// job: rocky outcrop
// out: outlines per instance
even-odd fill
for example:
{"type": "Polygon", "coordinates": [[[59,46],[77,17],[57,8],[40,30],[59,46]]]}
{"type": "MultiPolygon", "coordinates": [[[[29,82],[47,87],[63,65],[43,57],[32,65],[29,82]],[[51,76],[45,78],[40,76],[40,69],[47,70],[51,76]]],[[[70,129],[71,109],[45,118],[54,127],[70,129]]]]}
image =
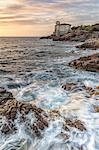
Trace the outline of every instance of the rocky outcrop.
{"type": "MultiPolygon", "coordinates": [[[[24,123],[26,130],[27,130],[32,134],[38,137],[41,137],[42,135],[42,131],[44,131],[44,129],[48,127],[49,121],[53,121],[56,119],[54,118],[60,117],[58,118],[62,117],[59,111],[57,110],[53,110],[46,113],[43,109],[39,108],[35,105],[34,105],[27,103],[20,102],[15,100],[12,94],[1,87],[0,90],[0,118],[4,119],[4,120],[0,126],[0,130],[2,134],[12,134],[12,133],[17,131],[18,130],[16,125],[16,121],[18,118],[18,122],[21,124],[24,123]],[[29,117],[30,115],[31,113],[31,118],[29,117]]],[[[74,127],[75,128],[81,131],[87,130],[86,129],[83,123],[79,120],[71,119],[65,120],[67,119],[63,119],[63,130],[69,132],[70,132],[70,128],[74,127]]],[[[62,132],[57,136],[66,140],[70,137],[69,136],[63,132],[62,132]]]]}
{"type": "Polygon", "coordinates": [[[80,120],[72,120],[68,119],[67,121],[66,119],[64,126],[64,128],[67,132],[68,127],[73,127],[81,131],[85,131],[86,129],[83,124],[80,120]]]}
{"type": "Polygon", "coordinates": [[[16,119],[19,118],[20,123],[24,122],[27,128],[28,131],[28,127],[31,131],[32,133],[33,134],[37,136],[39,136],[41,135],[41,131],[45,129],[47,127],[48,127],[47,115],[46,114],[43,109],[38,108],[34,105],[32,105],[28,103],[24,103],[16,101],[11,93],[7,91],[3,88],[0,88],[0,116],[4,118],[5,118],[6,121],[4,122],[3,123],[0,129],[1,129],[1,132],[5,134],[9,134],[16,131],[17,129],[15,122],[16,119]],[[33,116],[33,118],[30,118],[34,120],[31,124],[31,120],[29,123],[28,121],[28,126],[27,124],[28,116],[30,112],[33,116]]]}
{"type": "Polygon", "coordinates": [[[85,42],[86,40],[94,38],[95,40],[95,38],[99,38],[99,32],[90,32],[82,30],[78,30],[76,31],[77,30],[73,31],[62,36],[56,37],[54,35],[53,40],[56,41],[74,41],[85,42]]]}
{"type": "Polygon", "coordinates": [[[90,33],[86,31],[81,30],[79,31],[72,31],[68,33],[63,35],[64,36],[57,36],[53,35],[45,37],[41,37],[40,39],[53,39],[53,41],[78,41],[83,42],[90,37],[91,37],[91,33],[90,33]]]}
{"type": "Polygon", "coordinates": [[[87,86],[83,83],[78,83],[80,82],[76,83],[73,83],[69,82],[71,83],[67,83],[61,87],[65,90],[73,93],[82,91],[83,92],[85,93],[87,98],[89,98],[93,96],[98,96],[99,95],[98,86],[94,87],[94,88],[90,86],[87,86]]]}
{"type": "Polygon", "coordinates": [[[80,59],[74,60],[68,64],[70,65],[68,66],[75,67],[77,69],[78,68],[79,69],[83,69],[87,71],[98,72],[99,72],[99,53],[95,54],[92,54],[94,55],[83,57],[78,58],[80,59]]]}
{"type": "Polygon", "coordinates": [[[85,44],[83,44],[76,46],[76,48],[85,49],[93,49],[94,50],[99,49],[99,39],[95,40],[93,39],[89,41],[84,43],[85,44]]]}
{"type": "Polygon", "coordinates": [[[78,87],[77,83],[68,83],[64,85],[61,87],[65,90],[70,91],[78,87]]]}
{"type": "Polygon", "coordinates": [[[49,35],[51,36],[45,36],[39,38],[41,39],[52,39],[53,37],[53,35],[49,35]]]}
{"type": "Polygon", "coordinates": [[[53,34],[49,36],[46,36],[46,37],[41,37],[40,39],[53,39],[54,41],[79,41],[79,42],[85,42],[86,40],[88,40],[88,39],[92,39],[92,38],[99,38],[99,24],[95,24],[95,25],[80,25],[80,26],[77,26],[76,27],[75,26],[71,28],[71,25],[70,24],[60,24],[60,22],[59,21],[57,21],[56,25],[55,25],[55,32],[53,32],[53,34]],[[63,31],[60,31],[60,27],[62,26],[62,29],[63,31]],[[68,28],[67,31],[64,26],[67,26],[68,28]],[[64,30],[63,30],[63,27],[64,27],[64,30]],[[64,31],[65,29],[66,31],[64,31]]]}

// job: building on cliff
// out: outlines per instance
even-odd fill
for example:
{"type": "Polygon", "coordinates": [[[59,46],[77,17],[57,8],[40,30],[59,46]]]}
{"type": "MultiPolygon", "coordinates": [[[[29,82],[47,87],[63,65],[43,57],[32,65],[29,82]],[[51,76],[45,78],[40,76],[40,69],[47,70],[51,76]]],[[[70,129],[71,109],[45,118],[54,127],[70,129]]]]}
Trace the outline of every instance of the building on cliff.
{"type": "Polygon", "coordinates": [[[58,21],[56,21],[55,29],[54,34],[56,36],[61,36],[71,31],[71,26],[72,25],[68,24],[63,23],[65,24],[60,24],[60,22],[58,21]]]}

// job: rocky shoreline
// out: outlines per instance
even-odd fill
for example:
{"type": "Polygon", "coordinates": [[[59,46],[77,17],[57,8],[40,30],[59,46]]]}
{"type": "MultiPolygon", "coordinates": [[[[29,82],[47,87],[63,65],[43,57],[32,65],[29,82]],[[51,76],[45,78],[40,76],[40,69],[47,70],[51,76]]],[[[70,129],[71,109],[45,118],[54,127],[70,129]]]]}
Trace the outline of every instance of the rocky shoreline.
{"type": "Polygon", "coordinates": [[[99,37],[99,31],[92,31],[80,30],[76,29],[78,30],[71,30],[71,32],[65,33],[65,34],[60,36],[56,36],[52,34],[52,35],[45,37],[47,36],[44,37],[39,38],[41,39],[52,39],[54,41],[71,41],[80,42],[84,42],[89,39],[89,40],[92,39],[97,39],[98,41],[99,37]]]}
{"type": "Polygon", "coordinates": [[[0,88],[0,116],[4,118],[5,118],[5,122],[2,124],[1,129],[0,127],[2,133],[6,134],[10,134],[18,130],[17,129],[15,122],[16,119],[19,118],[20,125],[21,123],[25,123],[26,128],[31,130],[32,134],[36,136],[40,136],[41,134],[41,132],[39,131],[46,129],[44,128],[48,127],[48,124],[47,117],[45,113],[42,109],[38,108],[34,105],[32,105],[28,103],[23,103],[16,100],[15,99],[12,94],[13,93],[11,93],[7,91],[3,88],[0,88]],[[32,124],[31,120],[33,119],[32,117],[29,121],[28,114],[31,113],[34,117],[35,121],[32,124]],[[27,123],[28,120],[28,125],[27,123]]]}
{"type": "MultiPolygon", "coordinates": [[[[35,105],[34,105],[27,103],[20,102],[15,99],[12,94],[3,88],[1,86],[0,91],[0,118],[2,118],[3,122],[1,123],[0,121],[0,131],[3,136],[5,135],[6,136],[17,133],[18,127],[16,124],[17,120],[20,125],[23,124],[25,125],[25,130],[32,136],[40,139],[42,138],[45,131],[49,126],[50,124],[50,122],[54,122],[55,120],[60,119],[62,124],[62,128],[60,133],[56,136],[56,138],[66,141],[70,140],[71,136],[71,133],[73,128],[77,130],[82,133],[87,131],[85,124],[85,123],[78,119],[72,118],[64,118],[61,114],[59,110],[54,110],[46,111],[40,108],[39,108],[35,105]],[[29,117],[30,116],[32,117],[29,117]]],[[[99,108],[98,107],[94,107],[95,111],[98,112],[99,110],[99,108]]],[[[80,150],[82,146],[79,146],[79,150],[80,150]]]]}
{"type": "MultiPolygon", "coordinates": [[[[99,48],[99,30],[95,31],[94,30],[93,26],[86,26],[82,28],[84,29],[82,31],[82,29],[78,27],[76,28],[77,27],[72,28],[71,32],[67,33],[62,36],[58,36],[52,35],[47,37],[43,37],[40,39],[52,39],[54,41],[66,41],[73,42],[71,41],[80,42],[84,42],[81,44],[76,46],[76,48],[84,50],[88,49],[93,50],[98,50],[99,48]]],[[[97,54],[86,57],[81,57],[77,60],[75,60],[69,63],[69,66],[73,66],[77,69],[83,69],[87,71],[98,72],[99,72],[99,53],[97,53],[97,54]]]]}
{"type": "MultiPolygon", "coordinates": [[[[58,140],[60,140],[67,143],[71,141],[73,131],[77,134],[79,133],[83,135],[84,134],[88,132],[88,129],[85,122],[79,117],[79,115],[75,117],[69,117],[71,116],[66,117],[67,115],[68,106],[66,106],[62,107],[62,111],[66,112],[66,114],[61,112],[61,109],[45,110],[38,107],[34,104],[27,102],[25,102],[17,101],[14,97],[11,92],[7,91],[5,88],[1,87],[0,88],[0,132],[3,137],[8,137],[13,134],[15,134],[19,131],[17,124],[18,122],[19,126],[24,125],[23,131],[24,129],[27,134],[28,132],[30,136],[37,140],[42,140],[47,129],[50,128],[51,124],[59,121],[58,127],[59,125],[61,128],[62,129],[58,132],[57,133],[55,137],[58,140]]],[[[98,101],[97,96],[99,96],[99,91],[98,93],[99,87],[99,86],[93,87],[84,85],[86,84],[79,82],[76,83],[70,82],[65,84],[62,87],[63,90],[67,92],[68,91],[71,93],[81,92],[85,92],[84,93],[88,101],[93,97],[98,101]]],[[[97,105],[92,105],[92,113],[99,113],[99,106],[97,105]]],[[[82,144],[78,144],[77,146],[77,150],[84,150],[84,148],[82,144]]],[[[71,109],[68,111],[72,111],[72,107],[71,109]]]]}
{"type": "Polygon", "coordinates": [[[99,32],[96,32],[92,31],[94,32],[90,32],[82,30],[80,31],[73,31],[62,36],[58,37],[53,36],[52,40],[53,39],[55,41],[71,41],[80,42],[84,42],[89,39],[93,39],[97,38],[98,40],[99,36],[99,32]]]}
{"type": "Polygon", "coordinates": [[[89,40],[80,45],[76,46],[76,48],[83,49],[83,50],[88,49],[95,50],[99,49],[99,39],[92,39],[90,40],[89,40]]]}
{"type": "MultiPolygon", "coordinates": [[[[36,137],[38,139],[42,139],[46,133],[46,129],[50,128],[50,123],[59,121],[58,127],[59,126],[61,126],[61,131],[59,131],[55,137],[55,138],[67,143],[71,142],[72,136],[72,132],[75,132],[75,134],[78,134],[78,131],[81,135],[89,132],[88,129],[85,119],[84,121],[80,116],[78,110],[76,117],[74,117],[75,111],[77,108],[73,110],[72,109],[71,104],[68,108],[68,104],[63,106],[64,112],[61,112],[61,108],[50,110],[42,109],[33,103],[19,101],[14,98],[13,94],[6,89],[2,87],[0,87],[0,130],[1,136],[6,137],[17,133],[19,129],[18,130],[17,122],[19,125],[23,125],[26,127],[22,129],[25,130],[29,135],[33,137],[33,141],[36,137]],[[72,118],[71,115],[68,115],[68,111],[72,112],[72,118]]],[[[79,91],[80,92],[84,93],[84,97],[86,98],[86,101],[92,99],[96,100],[98,103],[99,97],[99,86],[95,87],[88,87],[83,83],[77,81],[76,83],[70,82],[65,84],[61,87],[64,92],[68,92],[79,95],[79,91]]],[[[79,59],[71,61],[69,64],[70,67],[74,67],[77,69],[83,69],[87,71],[99,72],[99,53],[84,57],[80,57],[79,59]]],[[[97,39],[93,41],[87,41],[81,45],[76,46],[76,48],[82,49],[84,50],[88,48],[91,49],[95,50],[99,48],[98,41],[98,39],[97,39]]],[[[99,113],[99,106],[95,103],[91,105],[91,112],[94,113],[99,113]]],[[[78,143],[77,148],[77,150],[84,150],[84,148],[83,144],[78,143]]],[[[76,148],[75,142],[73,146],[71,149],[76,148]]],[[[80,104],[80,100],[79,96],[77,100],[80,104]]],[[[75,101],[72,105],[76,105],[75,101]]],[[[72,98],[75,100],[75,96],[72,98]]],[[[52,37],[48,37],[48,39],[50,38],[52,37]]]]}
{"type": "Polygon", "coordinates": [[[95,54],[92,54],[94,55],[83,57],[78,58],[80,59],[74,60],[68,64],[70,65],[68,66],[75,67],[77,69],[83,69],[87,71],[98,72],[99,72],[99,53],[95,54]]]}
{"type": "MultiPolygon", "coordinates": [[[[16,124],[15,125],[15,120],[18,119],[20,124],[24,123],[27,131],[28,129],[29,131],[30,132],[35,136],[39,137],[42,135],[42,131],[48,128],[50,121],[58,117],[62,117],[59,111],[58,110],[54,110],[47,112],[33,104],[33,105],[29,103],[25,103],[18,101],[13,97],[12,93],[9,92],[5,89],[1,87],[0,88],[0,118],[5,118],[2,124],[1,126],[0,124],[0,129],[1,133],[6,134],[12,134],[12,133],[17,131],[18,130],[16,124]],[[29,115],[30,113],[32,117],[30,118],[29,119],[29,115]]],[[[94,89],[90,87],[87,87],[83,84],[72,83],[68,83],[64,85],[61,87],[65,90],[73,92],[81,90],[84,91],[89,94],[89,98],[93,95],[97,95],[97,91],[99,87],[97,87],[94,89]]],[[[75,119],[72,120],[68,118],[69,119],[64,119],[63,125],[63,129],[70,131],[69,127],[73,127],[78,129],[78,130],[82,131],[86,130],[86,128],[83,123],[79,120],[75,119]]],[[[99,106],[93,106],[95,112],[99,112],[99,106]]],[[[99,96],[99,93],[98,94],[99,96]]]]}

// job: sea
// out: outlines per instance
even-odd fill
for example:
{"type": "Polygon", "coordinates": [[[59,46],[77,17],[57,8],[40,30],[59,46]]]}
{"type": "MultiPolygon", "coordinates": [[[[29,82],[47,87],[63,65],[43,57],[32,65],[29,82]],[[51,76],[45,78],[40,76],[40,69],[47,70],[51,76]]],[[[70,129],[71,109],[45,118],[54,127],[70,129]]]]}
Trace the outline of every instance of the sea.
{"type": "MultiPolygon", "coordinates": [[[[95,51],[89,49],[85,50],[81,50],[76,48],[75,46],[82,43],[76,42],[53,41],[50,39],[43,39],[31,37],[1,37],[0,40],[0,86],[5,88],[12,93],[16,100],[30,103],[32,102],[39,107],[46,111],[55,110],[59,110],[64,117],[77,118],[86,124],[87,131],[81,132],[75,129],[71,129],[71,137],[67,142],[57,137],[57,136],[61,130],[61,120],[57,118],[57,119],[50,123],[49,127],[45,130],[41,139],[31,137],[30,135],[25,132],[24,127],[19,125],[19,129],[17,133],[7,136],[0,134],[0,150],[99,150],[99,113],[94,113],[92,105],[99,105],[99,101],[95,99],[96,97],[92,97],[88,99],[85,92],[79,91],[74,91],[70,92],[63,89],[62,86],[68,83],[74,83],[83,84],[86,86],[94,88],[95,86],[99,86],[99,73],[86,71],[73,68],[68,65],[70,61],[74,60],[83,56],[87,56],[91,54],[99,52],[99,50],[95,51]]],[[[2,123],[2,119],[0,119],[0,123],[2,123]]]]}

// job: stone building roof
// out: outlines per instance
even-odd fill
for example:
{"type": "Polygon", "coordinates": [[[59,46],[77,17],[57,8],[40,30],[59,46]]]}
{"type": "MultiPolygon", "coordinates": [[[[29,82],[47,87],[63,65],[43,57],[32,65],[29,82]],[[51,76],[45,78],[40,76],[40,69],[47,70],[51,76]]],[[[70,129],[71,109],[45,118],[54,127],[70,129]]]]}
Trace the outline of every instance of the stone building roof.
{"type": "Polygon", "coordinates": [[[71,24],[62,23],[62,24],[59,25],[67,25],[71,26],[71,24]]]}

